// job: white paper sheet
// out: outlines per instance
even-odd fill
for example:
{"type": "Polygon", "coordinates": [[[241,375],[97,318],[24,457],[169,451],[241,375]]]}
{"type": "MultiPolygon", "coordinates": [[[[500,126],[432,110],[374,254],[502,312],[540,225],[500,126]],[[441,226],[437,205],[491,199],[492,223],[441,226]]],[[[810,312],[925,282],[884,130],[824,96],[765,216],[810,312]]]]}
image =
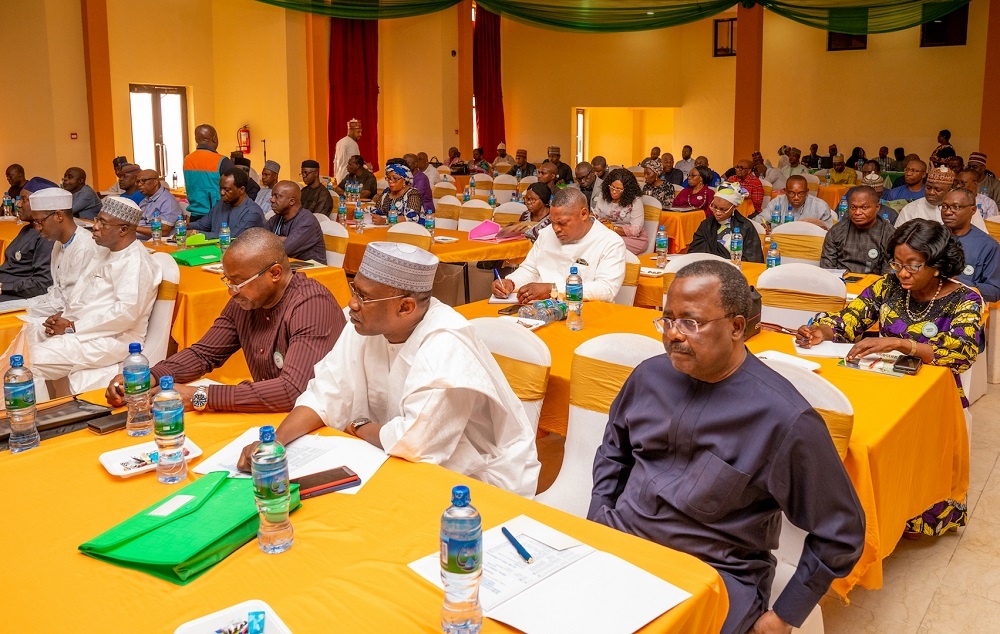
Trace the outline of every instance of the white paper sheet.
{"type": "Polygon", "coordinates": [[[809,348],[803,348],[795,344],[795,353],[800,356],[806,356],[843,359],[854,345],[850,343],[835,343],[831,341],[824,341],[809,348]]]}
{"type": "Polygon", "coordinates": [[[517,294],[516,292],[512,292],[505,298],[499,298],[494,295],[491,295],[488,300],[488,304],[514,304],[518,303],[517,294]]]}
{"type": "Polygon", "coordinates": [[[640,274],[648,276],[659,277],[665,274],[665,269],[661,269],[654,267],[640,267],[640,274]]]}

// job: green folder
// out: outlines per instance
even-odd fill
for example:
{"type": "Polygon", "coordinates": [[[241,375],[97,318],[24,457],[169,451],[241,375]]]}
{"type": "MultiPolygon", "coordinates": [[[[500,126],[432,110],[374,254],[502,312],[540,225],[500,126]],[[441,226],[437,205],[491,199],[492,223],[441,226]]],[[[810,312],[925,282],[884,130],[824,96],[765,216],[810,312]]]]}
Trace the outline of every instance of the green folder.
{"type": "MultiPolygon", "coordinates": [[[[256,536],[260,524],[251,479],[229,478],[227,472],[214,472],[200,478],[162,500],[79,547],[84,554],[119,566],[136,569],[180,585],[187,584],[256,536]]],[[[301,506],[297,484],[291,486],[290,511],[301,506]]]]}
{"type": "Polygon", "coordinates": [[[215,245],[211,245],[177,251],[171,254],[178,264],[186,266],[198,266],[215,263],[221,261],[221,251],[219,247],[215,245]]]}

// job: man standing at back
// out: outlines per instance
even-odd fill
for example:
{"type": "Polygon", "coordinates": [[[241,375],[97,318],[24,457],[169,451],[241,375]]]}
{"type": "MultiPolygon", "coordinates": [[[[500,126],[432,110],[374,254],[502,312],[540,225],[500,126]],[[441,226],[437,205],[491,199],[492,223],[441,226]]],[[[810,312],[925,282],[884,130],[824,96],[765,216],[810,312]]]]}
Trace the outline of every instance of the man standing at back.
{"type": "Polygon", "coordinates": [[[223,172],[234,167],[233,162],[216,151],[219,144],[217,132],[210,124],[200,124],[195,130],[196,150],[185,157],[183,165],[186,191],[188,200],[188,212],[193,221],[207,214],[220,199],[220,177],[223,172]]]}
{"type": "MultiPolygon", "coordinates": [[[[362,127],[360,122],[356,119],[352,118],[348,123],[348,131],[346,136],[337,141],[335,148],[334,167],[333,179],[338,183],[344,179],[347,175],[348,171],[347,163],[352,156],[360,155],[361,151],[357,141],[362,135],[362,127]]],[[[319,210],[312,209],[314,212],[319,210]]],[[[319,166],[317,163],[317,170],[319,166]]]]}

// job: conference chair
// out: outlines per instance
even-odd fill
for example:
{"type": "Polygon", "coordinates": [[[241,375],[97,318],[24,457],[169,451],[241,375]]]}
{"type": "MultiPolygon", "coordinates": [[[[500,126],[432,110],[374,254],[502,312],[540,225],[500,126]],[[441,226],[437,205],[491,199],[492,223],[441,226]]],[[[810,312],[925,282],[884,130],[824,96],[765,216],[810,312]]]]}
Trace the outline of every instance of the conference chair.
{"type": "Polygon", "coordinates": [[[630,251],[626,251],[626,271],[623,283],[614,300],[614,303],[631,307],[634,303],[637,288],[641,265],[639,258],[630,251]]]}
{"type": "Polygon", "coordinates": [[[531,184],[538,182],[537,176],[531,175],[533,176],[526,176],[521,179],[517,186],[517,190],[519,194],[523,194],[531,184]]]}
{"type": "Polygon", "coordinates": [[[551,364],[551,354],[546,344],[536,335],[513,320],[493,317],[481,317],[470,320],[479,338],[490,351],[517,397],[521,401],[532,427],[532,432],[537,432],[539,418],[547,388],[551,364]]]}
{"type": "Polygon", "coordinates": [[[450,182],[440,182],[435,184],[432,190],[432,197],[436,207],[439,200],[447,196],[456,196],[457,192],[455,184],[450,182]]]}
{"type": "Polygon", "coordinates": [[[437,167],[438,174],[442,176],[442,180],[446,176],[451,176],[451,168],[443,164],[437,167]]]}
{"type": "Polygon", "coordinates": [[[783,264],[765,271],[758,277],[756,288],[762,299],[762,322],[777,324],[793,330],[804,324],[818,312],[834,312],[842,310],[846,304],[846,287],[841,278],[827,270],[800,263],[783,264]]]}
{"type": "Polygon", "coordinates": [[[818,194],[818,190],[820,183],[819,177],[813,174],[807,174],[803,175],[806,180],[809,191],[808,195],[815,196],[818,194]]]}
{"type": "Polygon", "coordinates": [[[275,212],[269,210],[269,211],[264,214],[265,221],[269,221],[270,219],[276,215],[275,212]]]}
{"type": "Polygon", "coordinates": [[[799,263],[810,264],[818,267],[821,259],[823,242],[827,234],[826,230],[811,223],[800,221],[795,221],[790,223],[782,224],[772,228],[772,242],[777,242],[782,258],[782,263],[799,263]]]}
{"type": "Polygon", "coordinates": [[[662,204],[657,198],[647,195],[643,195],[642,200],[644,211],[644,228],[647,234],[647,247],[643,253],[652,252],[655,241],[656,234],[658,230],[662,213],[662,204]]]}
{"type": "Polygon", "coordinates": [[[429,251],[433,242],[433,239],[429,232],[422,226],[414,222],[402,222],[390,227],[387,233],[387,240],[392,242],[407,243],[429,251]]]}
{"type": "Polygon", "coordinates": [[[683,189],[683,186],[679,184],[673,184],[672,186],[674,190],[675,195],[680,193],[683,189]]]}
{"type": "Polygon", "coordinates": [[[456,179],[451,174],[449,169],[449,173],[443,173],[439,172],[439,183],[444,182],[450,183],[454,186],[457,182],[456,179]]]}
{"type": "MultiPolygon", "coordinates": [[[[642,361],[665,352],[661,340],[632,333],[611,333],[596,337],[581,344],[574,353],[571,369],[569,414],[563,461],[559,473],[550,488],[534,497],[537,501],[580,517],[587,517],[593,485],[592,469],[596,453],[603,439],[611,403],[634,368],[642,361]]],[[[652,323],[649,331],[655,334],[652,323]]]]}
{"type": "Polygon", "coordinates": [[[435,227],[443,229],[457,230],[462,204],[456,196],[452,195],[446,195],[435,201],[435,227]]]}
{"type": "Polygon", "coordinates": [[[166,358],[179,283],[179,267],[175,260],[167,253],[157,252],[152,254],[152,258],[160,266],[162,280],[158,289],[157,297],[150,314],[145,341],[143,347],[143,353],[149,361],[151,366],[166,358]]]}
{"type": "Polygon", "coordinates": [[[383,191],[388,188],[388,182],[383,178],[377,180],[377,192],[372,193],[373,197],[378,192],[383,191]]]}
{"type": "Polygon", "coordinates": [[[774,187],[772,182],[764,178],[759,178],[763,190],[762,209],[763,211],[771,200],[774,187]]]}
{"type": "Polygon", "coordinates": [[[645,183],[644,174],[644,168],[638,165],[627,168],[633,175],[641,186],[645,183]]]}
{"type": "MultiPolygon", "coordinates": [[[[322,223],[325,220],[330,220],[330,217],[322,213],[318,212],[312,212],[318,222],[322,223]]],[[[335,213],[338,208],[339,203],[333,207],[334,211],[335,213]]],[[[349,217],[351,217],[351,212],[349,209],[349,217]]]]}
{"type": "Polygon", "coordinates": [[[468,232],[475,227],[484,221],[492,218],[493,210],[487,203],[481,200],[475,199],[462,204],[459,214],[458,225],[458,230],[468,232]]]}
{"type": "Polygon", "coordinates": [[[527,207],[523,203],[515,202],[508,202],[499,205],[494,209],[493,216],[493,220],[502,226],[514,223],[519,222],[522,215],[527,211],[527,207]]]}
{"type": "Polygon", "coordinates": [[[475,175],[470,175],[470,182],[472,176],[476,179],[476,189],[474,193],[477,196],[487,196],[494,185],[492,175],[476,173],[475,175]]]}
{"type": "MultiPolygon", "coordinates": [[[[774,360],[763,360],[765,364],[791,383],[824,420],[842,460],[846,457],[854,420],[854,411],[849,399],[835,386],[824,378],[803,368],[786,362],[774,360]]],[[[775,577],[772,583],[770,601],[772,606],[793,575],[800,559],[807,532],[794,526],[783,513],[778,549],[772,552],[777,560],[775,577]]],[[[823,634],[824,630],[821,607],[817,605],[798,631],[814,634],[823,634]]]]}
{"type": "Polygon", "coordinates": [[[344,225],[328,220],[320,223],[326,251],[327,265],[335,267],[342,268],[345,258],[349,240],[349,235],[348,230],[344,225]]]}
{"type": "MultiPolygon", "coordinates": [[[[504,174],[500,174],[494,179],[493,188],[497,205],[501,205],[510,201],[513,194],[517,187],[517,181],[515,176],[504,174]]],[[[478,177],[477,184],[478,186],[478,177]]]]}
{"type": "Polygon", "coordinates": [[[716,260],[724,262],[729,262],[729,260],[713,254],[703,253],[690,253],[670,256],[667,265],[664,270],[663,281],[663,306],[666,305],[668,290],[674,279],[678,271],[685,266],[694,262],[702,260],[716,260]]]}

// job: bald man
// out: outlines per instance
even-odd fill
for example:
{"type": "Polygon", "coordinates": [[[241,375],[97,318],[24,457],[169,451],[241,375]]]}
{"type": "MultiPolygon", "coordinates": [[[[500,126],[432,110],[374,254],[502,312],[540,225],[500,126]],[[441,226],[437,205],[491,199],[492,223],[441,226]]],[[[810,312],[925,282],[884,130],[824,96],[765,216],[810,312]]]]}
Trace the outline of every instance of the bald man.
{"type": "Polygon", "coordinates": [[[303,208],[301,201],[301,191],[297,184],[288,180],[283,180],[273,186],[270,202],[270,206],[274,214],[268,221],[268,229],[282,240],[288,257],[304,260],[313,260],[326,264],[326,250],[323,233],[319,221],[310,211],[303,208]]]}
{"type": "Polygon", "coordinates": [[[176,222],[182,211],[176,198],[160,183],[158,173],[154,170],[142,170],[136,180],[140,191],[144,197],[138,204],[143,213],[136,231],[138,236],[142,241],[150,238],[152,234],[151,227],[155,213],[159,213],[162,226],[160,235],[165,238],[170,235],[176,222]]]}
{"type": "MultiPolygon", "coordinates": [[[[328,289],[302,274],[292,272],[280,238],[263,228],[250,228],[234,240],[221,261],[231,298],[212,326],[199,341],[152,367],[151,376],[155,384],[163,376],[173,376],[186,409],[253,413],[262,412],[288,412],[314,375],[313,368],[333,347],[346,323],[343,311],[328,289]],[[185,385],[219,367],[242,348],[253,382],[243,382],[237,385],[214,385],[197,388],[185,385]]],[[[123,376],[118,374],[110,383],[106,392],[107,401],[115,407],[124,405],[123,376]]]]}
{"type": "Polygon", "coordinates": [[[195,128],[196,150],[185,157],[183,165],[188,202],[188,211],[193,221],[207,214],[220,199],[220,175],[225,171],[234,167],[233,161],[216,151],[219,144],[217,132],[211,125],[201,124],[195,128]]]}
{"type": "Polygon", "coordinates": [[[8,166],[5,173],[8,182],[10,186],[6,193],[13,199],[20,195],[21,190],[27,181],[24,168],[19,164],[14,163],[8,166]]]}
{"type": "Polygon", "coordinates": [[[70,167],[65,171],[62,181],[62,188],[71,193],[73,198],[72,214],[76,217],[93,220],[100,211],[101,207],[100,199],[94,189],[86,184],[87,173],[81,168],[77,167],[70,167]]]}
{"type": "Polygon", "coordinates": [[[550,162],[547,162],[538,167],[537,174],[538,182],[542,183],[548,186],[551,194],[553,197],[559,190],[557,186],[558,176],[558,167],[554,164],[550,162]]]}

